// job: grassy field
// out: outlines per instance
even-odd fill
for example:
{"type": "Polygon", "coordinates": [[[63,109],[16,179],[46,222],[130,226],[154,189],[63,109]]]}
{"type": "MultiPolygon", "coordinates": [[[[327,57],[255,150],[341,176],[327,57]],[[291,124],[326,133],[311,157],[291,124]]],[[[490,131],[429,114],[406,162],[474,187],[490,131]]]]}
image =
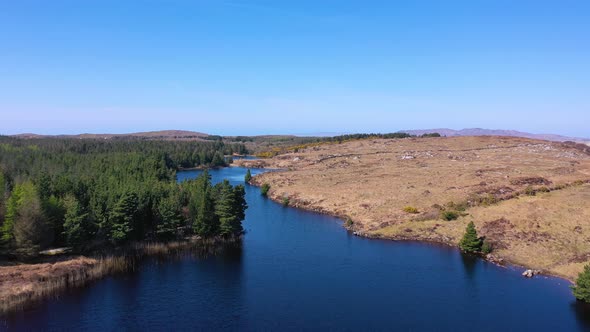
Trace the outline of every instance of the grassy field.
{"type": "Polygon", "coordinates": [[[495,254],[509,261],[572,279],[590,259],[590,206],[589,202],[590,156],[582,149],[558,143],[520,138],[500,137],[457,137],[453,138],[420,138],[364,140],[315,146],[265,160],[262,166],[282,168],[287,171],[261,174],[253,179],[254,184],[270,183],[269,197],[281,202],[288,197],[290,205],[339,216],[350,221],[348,226],[358,233],[395,239],[416,239],[433,241],[456,245],[469,221],[473,220],[481,234],[496,246],[495,254]],[[457,215],[458,219],[447,221],[442,218],[444,213],[457,215]]]}

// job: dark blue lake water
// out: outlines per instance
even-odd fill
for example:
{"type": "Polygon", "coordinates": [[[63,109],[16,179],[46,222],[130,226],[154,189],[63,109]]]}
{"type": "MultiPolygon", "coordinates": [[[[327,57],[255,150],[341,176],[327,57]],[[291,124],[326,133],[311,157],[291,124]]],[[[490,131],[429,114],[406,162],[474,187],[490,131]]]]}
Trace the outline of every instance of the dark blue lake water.
{"type": "MultiPolygon", "coordinates": [[[[353,236],[345,231],[338,219],[282,206],[260,196],[259,188],[248,186],[246,190],[249,207],[244,225],[247,231],[241,251],[232,251],[202,259],[188,257],[169,261],[148,260],[134,273],[108,277],[85,288],[70,290],[58,298],[45,301],[33,308],[6,318],[0,328],[11,330],[79,330],[90,331],[135,330],[149,331],[164,330],[371,330],[420,331],[575,331],[590,330],[590,310],[573,299],[567,282],[559,279],[540,277],[528,280],[520,276],[521,269],[501,268],[476,258],[464,256],[452,248],[419,243],[372,240],[353,236]]],[[[227,177],[233,184],[243,183],[245,168],[226,168],[211,172],[214,183],[227,177]]],[[[179,172],[179,180],[195,177],[199,171],[179,172]]]]}

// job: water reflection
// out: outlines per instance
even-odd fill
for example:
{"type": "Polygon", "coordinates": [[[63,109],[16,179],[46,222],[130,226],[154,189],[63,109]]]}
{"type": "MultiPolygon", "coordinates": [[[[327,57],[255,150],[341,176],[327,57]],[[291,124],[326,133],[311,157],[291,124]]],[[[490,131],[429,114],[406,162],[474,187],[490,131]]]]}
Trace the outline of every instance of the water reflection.
{"type": "Polygon", "coordinates": [[[479,263],[478,259],[480,259],[474,255],[465,253],[461,253],[460,255],[466,275],[467,276],[471,279],[475,278],[475,274],[477,269],[477,264],[479,263]]]}
{"type": "Polygon", "coordinates": [[[590,303],[584,303],[580,301],[576,301],[572,303],[572,307],[573,311],[575,311],[578,318],[578,320],[582,328],[586,330],[590,330],[590,303]]]}

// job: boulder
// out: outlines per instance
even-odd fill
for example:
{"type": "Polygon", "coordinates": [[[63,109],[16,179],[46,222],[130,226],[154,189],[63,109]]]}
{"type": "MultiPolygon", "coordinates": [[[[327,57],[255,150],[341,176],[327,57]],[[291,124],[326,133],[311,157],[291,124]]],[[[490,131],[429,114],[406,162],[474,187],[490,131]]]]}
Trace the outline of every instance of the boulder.
{"type": "Polygon", "coordinates": [[[541,271],[540,270],[526,269],[522,274],[524,277],[531,278],[536,275],[541,273],[541,271]]]}

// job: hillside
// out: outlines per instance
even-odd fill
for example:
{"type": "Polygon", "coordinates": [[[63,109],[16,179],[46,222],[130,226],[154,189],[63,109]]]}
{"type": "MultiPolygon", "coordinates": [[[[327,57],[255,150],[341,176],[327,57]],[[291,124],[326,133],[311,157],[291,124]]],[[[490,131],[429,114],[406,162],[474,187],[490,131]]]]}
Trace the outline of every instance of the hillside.
{"type": "MultiPolygon", "coordinates": [[[[474,221],[477,228],[496,248],[494,254],[506,260],[572,279],[590,259],[590,162],[590,154],[584,145],[575,145],[522,138],[481,136],[470,137],[386,139],[366,140],[316,146],[264,160],[263,166],[285,169],[287,171],[267,173],[254,177],[253,184],[270,183],[270,197],[278,201],[288,198],[290,205],[331,214],[350,220],[352,230],[363,235],[396,239],[425,240],[457,245],[468,221],[474,221]],[[447,221],[441,218],[443,211],[454,211],[460,216],[457,220],[447,221]],[[404,212],[405,207],[417,208],[417,213],[404,212]]],[[[247,166],[249,161],[239,161],[247,166]]]]}
{"type": "Polygon", "coordinates": [[[511,130],[499,130],[476,128],[471,128],[456,130],[445,128],[435,128],[437,129],[414,130],[405,130],[399,131],[417,136],[429,133],[438,133],[444,136],[450,137],[465,136],[498,136],[519,137],[544,140],[562,142],[566,141],[585,142],[590,142],[590,139],[586,138],[571,137],[552,134],[535,134],[511,130]]]}

